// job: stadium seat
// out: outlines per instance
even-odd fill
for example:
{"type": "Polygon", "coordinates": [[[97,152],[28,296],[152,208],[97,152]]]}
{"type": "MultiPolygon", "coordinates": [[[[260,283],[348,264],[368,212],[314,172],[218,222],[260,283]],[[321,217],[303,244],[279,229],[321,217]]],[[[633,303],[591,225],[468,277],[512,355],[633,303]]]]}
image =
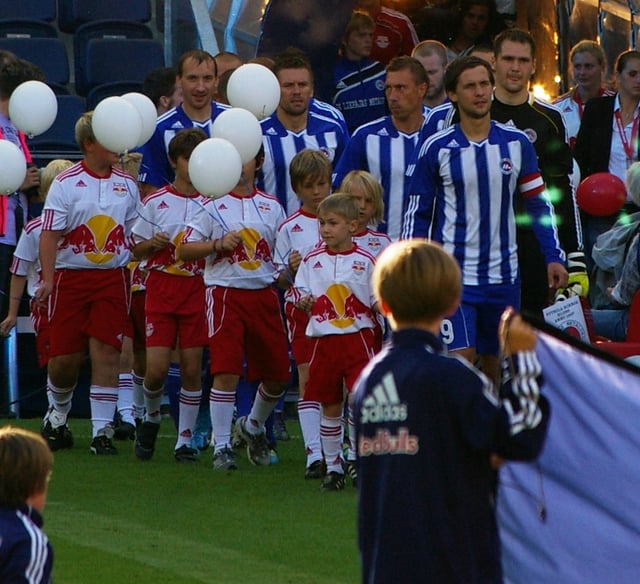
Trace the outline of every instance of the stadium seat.
{"type": "Polygon", "coordinates": [[[75,68],[76,90],[83,94],[87,92],[86,79],[87,46],[90,40],[98,38],[145,39],[153,39],[153,34],[150,28],[143,23],[115,20],[102,20],[86,23],[78,27],[74,34],[73,41],[75,68]]]}
{"type": "Polygon", "coordinates": [[[106,83],[123,82],[142,82],[148,73],[153,69],[164,66],[164,56],[162,46],[154,40],[136,39],[98,38],[88,41],[85,67],[86,79],[82,80],[76,80],[76,90],[78,94],[86,96],[92,88],[106,83]]]}
{"type": "Polygon", "coordinates": [[[4,0],[0,2],[0,19],[6,19],[25,18],[50,22],[56,19],[56,0],[4,0]]]}
{"type": "Polygon", "coordinates": [[[58,36],[57,29],[51,24],[42,20],[36,20],[24,18],[18,18],[10,19],[0,19],[0,38],[16,38],[20,37],[37,38],[55,38],[58,36]]]}
{"type": "Polygon", "coordinates": [[[90,90],[86,98],[86,103],[87,111],[93,110],[99,102],[108,97],[115,96],[120,96],[132,92],[136,92],[141,93],[142,89],[142,83],[135,81],[124,81],[122,82],[115,82],[102,84],[95,87],[90,90]]]}
{"type": "Polygon", "coordinates": [[[150,0],[132,0],[113,2],[102,0],[59,0],[58,11],[58,24],[61,31],[69,33],[73,33],[81,25],[85,23],[98,20],[113,19],[145,23],[151,21],[151,5],[150,0]]]}
{"type": "Polygon", "coordinates": [[[58,113],[52,127],[44,133],[28,140],[28,145],[34,159],[39,165],[43,165],[50,160],[56,158],[68,158],[75,159],[80,157],[80,151],[75,139],[75,125],[78,119],[85,111],[85,102],[83,98],[71,95],[57,95],[58,113]]]}
{"type": "Polygon", "coordinates": [[[62,40],[55,38],[0,38],[0,49],[11,51],[21,58],[29,61],[40,67],[44,73],[47,81],[52,87],[62,89],[69,83],[69,63],[66,48],[62,40]]]}

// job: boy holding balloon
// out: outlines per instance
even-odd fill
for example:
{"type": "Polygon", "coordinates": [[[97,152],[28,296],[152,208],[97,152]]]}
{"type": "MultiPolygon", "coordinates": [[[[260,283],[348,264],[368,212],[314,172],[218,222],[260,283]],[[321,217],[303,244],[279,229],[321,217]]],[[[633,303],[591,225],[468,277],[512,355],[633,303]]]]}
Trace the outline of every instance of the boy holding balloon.
{"type": "MultiPolygon", "coordinates": [[[[254,188],[255,176],[264,156],[261,148],[257,155],[244,162],[239,181],[228,194],[209,185],[208,173],[193,172],[194,155],[190,165],[191,176],[202,192],[211,195],[190,222],[179,255],[185,261],[207,258],[204,276],[206,287],[206,311],[209,330],[210,366],[213,382],[210,394],[210,410],[215,440],[213,466],[216,470],[236,470],[237,465],[231,445],[232,424],[236,391],[246,357],[246,381],[261,380],[251,412],[236,421],[232,431],[246,442],[249,459],[253,464],[265,466],[270,464],[269,444],[265,435],[264,424],[285,390],[289,377],[289,360],[286,335],[281,315],[278,294],[273,284],[278,275],[273,259],[277,228],[285,218],[284,210],[275,198],[254,188]]],[[[221,146],[218,138],[200,145],[205,148],[221,146]]]]}
{"type": "Polygon", "coordinates": [[[146,371],[143,383],[146,411],[144,420],[138,428],[135,445],[135,455],[143,461],[152,457],[161,420],[160,408],[173,348],[179,346],[180,367],[182,383],[179,400],[178,437],[173,454],[177,462],[196,462],[197,450],[190,445],[202,393],[201,370],[203,348],[207,342],[204,299],[203,260],[183,261],[177,253],[188,224],[200,209],[202,197],[191,182],[188,166],[192,151],[207,138],[201,129],[191,128],[177,133],[169,144],[169,158],[175,170],[175,181],[145,197],[139,217],[133,228],[133,255],[141,261],[141,269],[147,272],[145,309],[146,335],[146,371]]]}

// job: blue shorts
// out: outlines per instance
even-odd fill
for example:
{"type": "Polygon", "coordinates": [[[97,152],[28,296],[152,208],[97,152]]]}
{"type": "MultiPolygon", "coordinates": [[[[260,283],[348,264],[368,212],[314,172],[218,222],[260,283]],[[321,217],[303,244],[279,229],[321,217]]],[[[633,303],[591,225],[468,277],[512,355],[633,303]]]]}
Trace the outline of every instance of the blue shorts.
{"type": "Polygon", "coordinates": [[[461,304],[454,315],[442,321],[440,338],[450,351],[472,347],[476,348],[477,353],[482,355],[486,354],[499,355],[499,344],[497,332],[501,314],[508,305],[519,310],[520,302],[520,284],[506,285],[464,286],[461,304]]]}

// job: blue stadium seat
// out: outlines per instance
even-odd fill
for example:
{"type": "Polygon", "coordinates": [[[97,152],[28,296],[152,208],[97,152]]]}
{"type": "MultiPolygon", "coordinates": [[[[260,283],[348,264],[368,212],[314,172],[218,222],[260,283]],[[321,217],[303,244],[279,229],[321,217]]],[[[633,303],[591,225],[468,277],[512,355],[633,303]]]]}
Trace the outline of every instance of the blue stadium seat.
{"type": "Polygon", "coordinates": [[[0,19],[0,38],[6,37],[10,38],[14,37],[45,38],[56,38],[58,35],[57,29],[50,23],[40,20],[36,20],[25,18],[15,18],[11,19],[8,18],[4,19],[0,19]]]}
{"type": "Polygon", "coordinates": [[[47,82],[54,88],[58,87],[63,90],[69,82],[69,63],[66,48],[62,40],[55,38],[0,38],[0,49],[11,51],[21,58],[29,61],[40,67],[45,74],[47,82]]]}
{"type": "Polygon", "coordinates": [[[150,28],[146,25],[142,23],[116,20],[101,20],[86,23],[78,27],[73,36],[76,88],[78,92],[83,94],[87,92],[86,81],[87,46],[90,40],[100,38],[153,39],[153,34],[150,28]]]}
{"type": "Polygon", "coordinates": [[[58,113],[52,127],[44,133],[29,139],[28,145],[33,157],[40,164],[54,158],[78,158],[80,153],[79,149],[75,140],[75,124],[85,110],[85,100],[81,97],[70,95],[57,95],[58,113]]]}
{"type": "Polygon", "coordinates": [[[89,92],[86,98],[86,105],[87,111],[93,110],[99,102],[108,97],[115,96],[121,96],[127,93],[136,92],[141,94],[142,88],[142,83],[134,81],[125,81],[121,82],[117,82],[105,83],[94,87],[89,92]]]}
{"type": "Polygon", "coordinates": [[[2,0],[0,3],[0,18],[4,19],[25,18],[50,22],[56,19],[56,0],[2,0]]]}
{"type": "Polygon", "coordinates": [[[76,91],[81,95],[86,95],[92,88],[106,83],[123,82],[134,82],[141,83],[149,72],[153,69],[164,66],[164,57],[162,45],[154,40],[136,39],[125,39],[99,38],[90,40],[87,45],[86,64],[86,79],[82,80],[80,88],[76,84],[76,91]]]}
{"type": "Polygon", "coordinates": [[[145,23],[151,21],[151,5],[150,0],[120,0],[115,2],[104,0],[59,0],[58,9],[58,25],[61,31],[71,33],[84,23],[97,20],[114,19],[145,23]]]}

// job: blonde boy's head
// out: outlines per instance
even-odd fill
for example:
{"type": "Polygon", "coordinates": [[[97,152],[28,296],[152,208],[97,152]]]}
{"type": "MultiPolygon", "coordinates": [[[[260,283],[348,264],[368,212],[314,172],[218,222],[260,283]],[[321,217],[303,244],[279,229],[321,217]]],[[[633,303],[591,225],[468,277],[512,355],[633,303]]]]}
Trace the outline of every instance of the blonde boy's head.
{"type": "Polygon", "coordinates": [[[83,113],[77,121],[75,127],[75,139],[81,152],[86,153],[85,143],[88,142],[93,143],[98,142],[92,128],[92,123],[93,111],[83,113]]]}
{"type": "Polygon", "coordinates": [[[320,179],[325,179],[330,182],[331,181],[332,169],[331,163],[325,154],[319,150],[307,149],[303,149],[294,156],[289,166],[289,172],[291,185],[294,192],[298,193],[304,181],[311,181],[315,182],[320,179]]]}
{"type": "Polygon", "coordinates": [[[53,456],[47,444],[40,435],[25,429],[6,426],[0,429],[0,506],[17,507],[25,504],[29,498],[46,491],[49,478],[53,464],[53,456]]]}
{"type": "Polygon", "coordinates": [[[393,322],[404,325],[421,322],[434,322],[450,314],[456,308],[462,293],[461,271],[456,260],[438,244],[424,240],[413,239],[395,242],[386,248],[378,258],[373,275],[374,292],[380,305],[389,312],[393,322]]]}
{"type": "Polygon", "coordinates": [[[142,161],[142,154],[138,152],[128,152],[122,156],[122,167],[123,171],[130,175],[135,179],[137,179],[139,171],[140,166],[142,161]]]}
{"type": "Polygon", "coordinates": [[[38,188],[39,195],[44,199],[46,196],[52,183],[56,176],[74,164],[72,161],[64,159],[54,159],[49,162],[42,170],[40,174],[40,184],[38,188]]]}
{"type": "Polygon", "coordinates": [[[318,207],[317,215],[321,218],[326,217],[329,213],[333,213],[343,218],[346,222],[358,221],[359,215],[359,205],[356,199],[351,194],[339,192],[333,194],[322,200],[318,207]]]}
{"type": "Polygon", "coordinates": [[[376,225],[384,222],[383,218],[384,214],[383,187],[377,179],[367,171],[359,170],[352,170],[344,178],[340,186],[339,191],[347,193],[351,193],[354,188],[359,188],[365,196],[366,200],[373,203],[373,213],[371,218],[371,222],[376,225]]]}

